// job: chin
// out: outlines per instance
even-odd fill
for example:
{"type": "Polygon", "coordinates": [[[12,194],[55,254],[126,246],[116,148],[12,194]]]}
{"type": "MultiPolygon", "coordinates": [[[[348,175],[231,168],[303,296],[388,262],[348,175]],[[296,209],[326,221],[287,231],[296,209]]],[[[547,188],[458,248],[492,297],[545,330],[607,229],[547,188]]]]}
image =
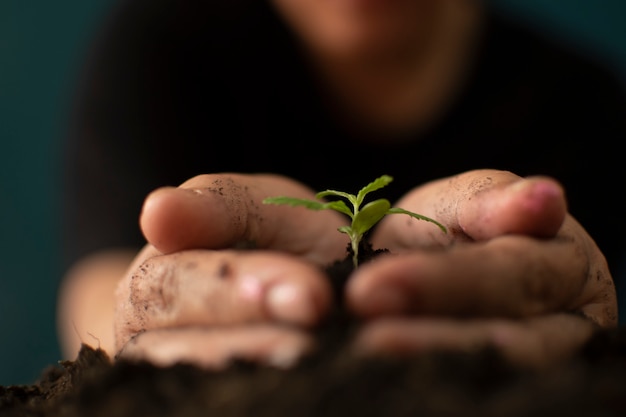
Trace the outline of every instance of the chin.
{"type": "Polygon", "coordinates": [[[349,56],[377,52],[404,46],[409,43],[422,42],[438,10],[433,5],[439,3],[425,0],[303,0],[299,3],[288,0],[273,0],[279,11],[298,35],[317,52],[324,55],[349,56]]]}
{"type": "Polygon", "coordinates": [[[329,32],[325,38],[319,41],[317,47],[326,55],[348,58],[363,57],[385,53],[404,48],[408,45],[418,45],[421,37],[419,31],[414,27],[409,28],[405,25],[391,21],[371,22],[366,24],[340,25],[329,32]]]}

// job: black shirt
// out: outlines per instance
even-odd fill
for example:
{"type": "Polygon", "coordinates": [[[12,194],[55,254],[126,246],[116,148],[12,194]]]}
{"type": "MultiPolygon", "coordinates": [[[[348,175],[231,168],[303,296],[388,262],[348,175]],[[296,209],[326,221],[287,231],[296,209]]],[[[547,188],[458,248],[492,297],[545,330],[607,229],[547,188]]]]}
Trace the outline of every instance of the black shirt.
{"type": "Polygon", "coordinates": [[[489,13],[474,66],[461,90],[442,118],[408,140],[374,144],[363,141],[336,121],[323,104],[321,94],[295,39],[264,0],[126,0],[119,3],[96,40],[79,86],[71,133],[66,149],[65,266],[93,250],[123,246],[141,246],[144,242],[137,223],[141,205],[146,193],[162,185],[176,185],[197,174],[221,172],[275,172],[293,177],[318,190],[330,188],[356,192],[362,185],[385,173],[396,179],[383,193],[392,201],[422,182],[478,168],[506,169],[521,175],[545,174],[553,176],[565,184],[571,213],[579,220],[605,253],[613,270],[617,268],[626,230],[624,191],[626,172],[619,147],[626,136],[626,107],[621,83],[602,67],[493,13],[489,13]]]}

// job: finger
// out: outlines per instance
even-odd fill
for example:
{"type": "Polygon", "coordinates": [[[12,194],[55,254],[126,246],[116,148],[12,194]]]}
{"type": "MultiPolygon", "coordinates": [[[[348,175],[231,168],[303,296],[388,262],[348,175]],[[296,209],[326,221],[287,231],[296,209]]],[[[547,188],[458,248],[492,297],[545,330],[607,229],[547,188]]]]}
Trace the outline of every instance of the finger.
{"type": "Polygon", "coordinates": [[[236,360],[244,360],[286,369],[296,363],[298,359],[311,350],[313,345],[311,336],[306,332],[293,328],[264,325],[247,325],[234,327],[214,328],[199,327],[152,330],[139,334],[127,342],[116,356],[116,360],[147,361],[157,366],[169,366],[181,363],[191,364],[209,369],[223,369],[236,360]]]}
{"type": "Polygon", "coordinates": [[[470,241],[487,239],[505,234],[522,234],[538,237],[552,237],[558,232],[566,216],[567,204],[563,188],[557,181],[546,177],[536,177],[522,178],[507,171],[485,170],[476,170],[449,178],[429,183],[412,191],[396,204],[400,207],[429,216],[445,224],[450,232],[446,235],[441,234],[432,224],[403,216],[385,216],[372,240],[373,244],[395,250],[410,249],[418,247],[432,246],[433,242],[445,246],[453,240],[470,241]]]}
{"type": "Polygon", "coordinates": [[[519,321],[495,320],[473,320],[394,318],[377,320],[365,326],[354,342],[354,349],[361,355],[388,354],[399,356],[439,351],[468,352],[476,352],[486,348],[494,348],[514,364],[533,367],[543,367],[557,364],[572,357],[592,335],[596,326],[590,321],[577,315],[565,314],[557,314],[519,321]]]}
{"type": "Polygon", "coordinates": [[[332,292],[324,273],[320,268],[291,256],[275,252],[220,250],[222,251],[196,250],[149,258],[130,273],[118,287],[116,297],[118,301],[115,315],[116,331],[116,345],[118,349],[136,334],[153,329],[187,326],[216,326],[268,321],[277,321],[306,326],[314,325],[329,308],[332,292]]]}
{"type": "Polygon", "coordinates": [[[199,248],[224,248],[251,243],[259,247],[276,249],[307,256],[317,262],[329,262],[344,254],[347,241],[345,237],[335,231],[346,221],[337,213],[326,211],[315,212],[302,207],[263,205],[262,200],[269,196],[284,195],[303,198],[314,198],[314,193],[303,185],[279,176],[267,175],[214,174],[194,177],[177,188],[169,187],[160,188],[151,193],[145,201],[140,218],[140,224],[147,241],[166,254],[181,250],[199,248]]]}
{"type": "Polygon", "coordinates": [[[423,252],[414,252],[401,255],[383,257],[360,267],[349,280],[347,290],[348,305],[359,315],[367,317],[389,314],[438,314],[464,316],[469,315],[522,317],[550,312],[578,310],[599,296],[594,287],[586,284],[599,278],[610,282],[611,277],[605,264],[597,264],[592,271],[587,258],[573,240],[564,238],[544,240],[512,235],[495,238],[487,242],[457,245],[446,250],[423,252]]]}
{"type": "Polygon", "coordinates": [[[493,187],[478,184],[471,189],[471,198],[463,198],[459,203],[457,214],[458,224],[463,231],[475,240],[486,239],[504,234],[515,233],[524,234],[537,237],[553,237],[559,230],[567,214],[567,205],[564,190],[558,182],[550,178],[544,177],[531,177],[524,179],[516,178],[507,172],[497,174],[497,185],[493,187]]]}

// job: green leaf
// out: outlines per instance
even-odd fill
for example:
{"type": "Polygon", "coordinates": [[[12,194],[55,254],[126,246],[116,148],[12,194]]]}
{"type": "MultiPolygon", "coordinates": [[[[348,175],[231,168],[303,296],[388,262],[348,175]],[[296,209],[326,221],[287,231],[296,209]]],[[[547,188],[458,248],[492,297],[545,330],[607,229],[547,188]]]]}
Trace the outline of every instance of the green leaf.
{"type": "Polygon", "coordinates": [[[378,199],[367,204],[358,212],[353,221],[353,226],[352,226],[356,233],[365,234],[370,229],[386,215],[390,207],[390,202],[385,199],[378,199]]]}
{"type": "Polygon", "coordinates": [[[339,212],[345,214],[351,218],[352,219],[354,215],[352,211],[347,206],[344,201],[340,200],[335,200],[337,201],[332,201],[324,204],[325,208],[329,208],[339,212]]]}
{"type": "Polygon", "coordinates": [[[322,210],[327,208],[325,203],[319,201],[282,196],[277,196],[275,197],[269,197],[264,199],[263,202],[265,204],[286,205],[293,206],[303,206],[309,209],[314,210],[322,210]]]}
{"type": "Polygon", "coordinates": [[[350,235],[352,234],[352,227],[348,226],[342,226],[337,229],[339,232],[344,233],[350,235]]]}
{"type": "Polygon", "coordinates": [[[356,199],[357,207],[363,203],[365,196],[371,192],[375,191],[386,186],[393,181],[393,177],[387,175],[383,175],[370,183],[361,189],[358,193],[356,199]]]}
{"type": "Polygon", "coordinates": [[[342,201],[323,202],[314,200],[297,198],[282,196],[277,196],[275,197],[268,197],[261,201],[265,204],[284,205],[295,206],[302,206],[312,210],[319,210],[332,209],[347,215],[352,218],[353,214],[346,204],[342,201]]]}
{"type": "Polygon", "coordinates": [[[315,198],[321,199],[330,196],[339,197],[347,199],[351,204],[355,205],[356,200],[356,196],[353,195],[348,193],[334,190],[326,190],[317,193],[315,198]]]}
{"type": "Polygon", "coordinates": [[[432,223],[436,225],[445,233],[447,233],[447,230],[445,226],[433,219],[426,216],[411,212],[401,208],[390,208],[388,211],[389,214],[405,214],[417,219],[426,221],[432,223]]]}

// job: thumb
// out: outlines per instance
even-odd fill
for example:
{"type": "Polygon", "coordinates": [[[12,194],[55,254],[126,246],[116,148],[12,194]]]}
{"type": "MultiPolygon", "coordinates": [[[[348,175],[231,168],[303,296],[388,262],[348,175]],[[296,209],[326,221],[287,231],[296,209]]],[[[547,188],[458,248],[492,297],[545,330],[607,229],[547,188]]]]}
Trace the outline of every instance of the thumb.
{"type": "Polygon", "coordinates": [[[263,174],[251,175],[226,173],[195,176],[178,187],[165,187],[157,189],[148,195],[144,203],[140,217],[140,227],[147,241],[164,254],[187,249],[217,249],[251,244],[260,248],[282,250],[310,257],[314,261],[326,262],[345,251],[345,242],[338,235],[336,228],[342,225],[341,217],[337,213],[325,212],[313,212],[302,207],[266,206],[261,201],[268,196],[285,195],[302,198],[314,198],[315,193],[306,186],[282,176],[263,174]]]}
{"type": "Polygon", "coordinates": [[[482,240],[505,234],[522,234],[535,237],[546,238],[555,236],[562,225],[567,214],[567,203],[564,190],[560,183],[549,177],[539,176],[523,178],[506,171],[477,171],[460,180],[464,182],[468,193],[460,198],[457,205],[456,218],[459,228],[474,240],[482,240]],[[476,174],[483,176],[476,181],[476,174]]]}
{"type": "Polygon", "coordinates": [[[567,204],[563,187],[554,179],[547,177],[534,177],[522,178],[508,171],[486,170],[469,171],[458,175],[431,182],[416,188],[407,194],[397,203],[399,207],[429,216],[443,223],[450,232],[446,235],[439,233],[428,223],[419,221],[407,220],[402,216],[388,216],[384,218],[374,237],[374,243],[382,247],[409,248],[429,246],[433,244],[446,245],[451,240],[484,240],[507,234],[520,234],[536,237],[552,237],[557,233],[564,221],[567,214],[567,204]]]}

